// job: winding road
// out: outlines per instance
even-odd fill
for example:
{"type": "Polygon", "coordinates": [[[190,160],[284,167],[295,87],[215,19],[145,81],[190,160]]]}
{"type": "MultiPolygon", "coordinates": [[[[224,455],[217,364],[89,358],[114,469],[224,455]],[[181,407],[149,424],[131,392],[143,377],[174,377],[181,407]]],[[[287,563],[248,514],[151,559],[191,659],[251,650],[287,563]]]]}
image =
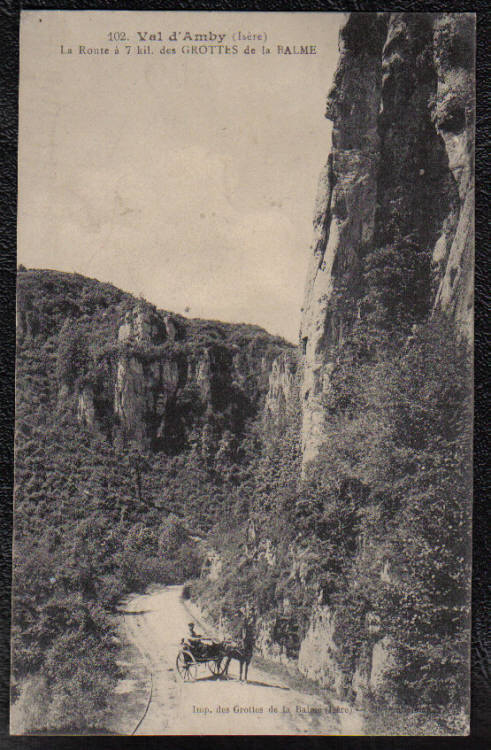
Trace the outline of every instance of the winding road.
{"type": "Polygon", "coordinates": [[[135,647],[145,665],[148,678],[148,701],[133,734],[150,735],[259,735],[273,734],[283,735],[312,734],[317,735],[362,734],[361,716],[346,704],[337,701],[325,702],[318,697],[291,689],[277,678],[250,665],[248,684],[238,681],[238,663],[231,662],[228,679],[215,679],[204,666],[200,667],[196,683],[183,683],[174,667],[180,641],[187,631],[187,623],[194,618],[181,596],[182,586],[170,586],[139,595],[132,595],[124,602],[121,611],[123,637],[135,647]]]}

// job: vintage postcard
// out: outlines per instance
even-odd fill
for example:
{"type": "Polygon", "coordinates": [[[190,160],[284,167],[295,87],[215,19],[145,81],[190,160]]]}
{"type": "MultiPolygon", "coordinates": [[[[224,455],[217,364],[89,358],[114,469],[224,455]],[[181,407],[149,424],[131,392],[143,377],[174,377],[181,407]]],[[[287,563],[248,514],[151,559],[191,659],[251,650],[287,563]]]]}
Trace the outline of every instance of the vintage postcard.
{"type": "Polygon", "coordinates": [[[26,11],[21,16],[15,470],[10,734],[245,735],[463,735],[469,732],[475,44],[475,17],[465,13],[286,13],[26,11]]]}

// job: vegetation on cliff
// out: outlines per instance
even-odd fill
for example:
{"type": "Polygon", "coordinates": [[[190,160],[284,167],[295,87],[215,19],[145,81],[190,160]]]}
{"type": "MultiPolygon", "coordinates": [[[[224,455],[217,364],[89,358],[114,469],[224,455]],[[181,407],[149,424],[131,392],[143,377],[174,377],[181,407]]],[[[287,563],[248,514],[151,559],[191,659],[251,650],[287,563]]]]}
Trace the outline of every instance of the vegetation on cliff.
{"type": "MultiPolygon", "coordinates": [[[[373,271],[379,261],[372,258],[366,265],[369,283],[362,307],[366,312],[340,347],[325,408],[330,415],[331,439],[300,482],[299,405],[295,399],[282,417],[281,430],[258,409],[236,438],[233,452],[223,443],[213,449],[201,440],[206,425],[198,418],[188,436],[187,448],[175,455],[143,448],[77,423],[76,380],[89,377],[107,330],[114,339],[120,314],[117,291],[109,288],[106,313],[113,318],[111,329],[99,310],[68,323],[55,307],[44,317],[43,332],[25,334],[18,348],[14,572],[13,691],[27,726],[79,730],[103,725],[107,698],[118,675],[113,613],[120,596],[150,584],[194,580],[191,591],[212,614],[233,626],[235,614],[249,601],[272,642],[296,659],[315,607],[324,606],[336,613],[334,636],[337,663],[348,695],[353,672],[363,661],[367,644],[388,636],[394,657],[384,683],[385,699],[396,700],[419,714],[458,715],[467,678],[467,628],[468,624],[470,423],[469,350],[444,317],[414,325],[403,304],[390,316],[381,315],[395,287],[373,271]],[[219,554],[223,572],[210,580],[203,565],[210,548],[219,554]],[[72,394],[60,398],[59,387],[71,382],[72,394]]],[[[51,274],[29,272],[21,274],[31,286],[37,278],[39,299],[51,274]]],[[[72,298],[79,308],[86,281],[75,277],[80,293],[72,298]]],[[[60,275],[69,287],[74,277],[60,275]]]]}
{"type": "Polygon", "coordinates": [[[270,627],[271,637],[294,659],[317,606],[327,606],[333,614],[336,668],[341,672],[345,695],[349,696],[355,671],[365,683],[364,703],[379,714],[394,703],[415,716],[412,729],[422,733],[437,716],[439,732],[460,731],[460,714],[468,709],[468,650],[471,558],[470,537],[471,407],[469,347],[457,339],[448,321],[434,320],[422,327],[406,345],[391,338],[382,348],[378,328],[373,356],[366,358],[370,342],[366,327],[355,330],[343,348],[326,409],[332,411],[329,440],[303,482],[299,483],[298,437],[290,432],[273,442],[254,463],[251,511],[234,534],[225,535],[225,525],[210,540],[223,561],[224,576],[195,584],[195,591],[209,612],[230,616],[247,601],[255,603],[259,619],[270,627]],[[383,639],[390,653],[381,692],[370,683],[372,647],[383,639]],[[256,530],[253,550],[247,544],[247,529],[252,519],[256,530]],[[275,635],[274,624],[287,620],[285,632],[275,635]],[[270,545],[274,554],[265,555],[265,544],[270,545]]]}
{"type": "Polygon", "coordinates": [[[122,595],[154,583],[179,582],[199,574],[202,558],[200,542],[210,528],[242,502],[238,491],[248,459],[246,422],[257,418],[267,385],[267,373],[259,364],[290,346],[254,326],[178,320],[183,330],[181,340],[155,347],[117,341],[118,327],[126,312],[138,302],[111,286],[76,275],[39,271],[21,271],[18,280],[18,319],[15,505],[13,598],[13,716],[21,714],[22,729],[80,731],[103,727],[111,688],[118,676],[114,608],[122,595]],[[226,391],[204,411],[192,379],[180,395],[180,407],[187,415],[185,440],[179,452],[156,450],[125,438],[111,409],[112,375],[118,356],[128,350],[136,357],[186,356],[188,361],[218,347],[222,354],[239,352],[244,375],[242,406],[247,406],[236,436],[223,431],[231,425],[226,391]],[[88,382],[106,406],[105,420],[90,426],[77,418],[77,399],[88,382]],[[209,436],[211,422],[216,434],[212,441],[209,436]]]}

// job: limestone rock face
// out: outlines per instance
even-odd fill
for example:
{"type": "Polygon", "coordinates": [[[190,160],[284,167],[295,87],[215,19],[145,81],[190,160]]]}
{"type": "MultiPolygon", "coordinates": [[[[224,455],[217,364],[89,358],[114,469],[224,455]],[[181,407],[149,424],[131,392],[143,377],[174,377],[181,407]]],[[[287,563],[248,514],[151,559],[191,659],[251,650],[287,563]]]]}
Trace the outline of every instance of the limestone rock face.
{"type": "Polygon", "coordinates": [[[202,434],[202,450],[209,454],[226,454],[229,450],[232,435],[241,431],[244,422],[252,407],[251,400],[245,389],[246,374],[241,367],[241,362],[234,348],[217,343],[209,345],[202,351],[198,360],[189,367],[188,380],[196,384],[206,424],[202,434]],[[226,415],[226,427],[220,415],[226,415]]]}
{"type": "Polygon", "coordinates": [[[136,356],[124,355],[118,360],[114,397],[114,412],[118,417],[126,436],[136,442],[146,446],[152,438],[162,438],[165,433],[167,409],[175,398],[182,379],[182,372],[178,361],[163,358],[147,363],[136,356]]]}
{"type": "MultiPolygon", "coordinates": [[[[265,388],[270,361],[262,360],[258,371],[252,372],[246,351],[236,344],[215,340],[194,348],[192,340],[186,347],[184,324],[168,314],[162,314],[144,302],[140,302],[125,314],[118,331],[118,352],[114,380],[113,409],[125,438],[137,443],[178,449],[194,421],[193,439],[197,439],[203,454],[212,462],[222,462],[234,452],[234,436],[240,433],[245,422],[259,407],[259,387],[265,388]]],[[[286,366],[289,373],[292,365],[286,366]]],[[[290,387],[285,379],[285,388],[290,387]]]]}
{"type": "Polygon", "coordinates": [[[76,420],[81,428],[97,431],[99,437],[123,449],[127,447],[176,455],[195,449],[201,450],[210,469],[218,472],[228,470],[238,457],[245,428],[262,414],[272,361],[283,351],[292,351],[292,345],[256,326],[187,318],[161,310],[110,285],[75,274],[37,269],[19,272],[17,295],[17,335],[18,351],[28,376],[42,379],[43,398],[50,398],[60,416],[76,420]]]}
{"type": "Polygon", "coordinates": [[[136,306],[127,312],[119,328],[118,338],[119,342],[130,341],[141,344],[145,343],[159,344],[166,340],[168,336],[166,323],[147,305],[141,303],[136,306]]]}
{"type": "Polygon", "coordinates": [[[266,419],[277,427],[281,427],[286,423],[288,416],[296,406],[298,396],[297,373],[297,364],[296,359],[292,353],[288,352],[284,352],[272,362],[269,378],[269,385],[264,408],[266,419]]]}
{"type": "Polygon", "coordinates": [[[178,334],[178,327],[169,315],[161,316],[150,306],[141,302],[125,314],[118,331],[118,342],[129,346],[120,353],[117,364],[114,392],[114,413],[118,418],[125,437],[137,443],[148,446],[152,440],[165,438],[168,412],[176,397],[178,389],[185,378],[183,363],[170,352],[163,351],[159,357],[148,358],[134,347],[158,346],[167,342],[174,342],[178,334]]]}
{"type": "Polygon", "coordinates": [[[170,315],[164,315],[164,323],[167,336],[168,340],[175,341],[178,335],[179,331],[178,327],[175,322],[170,315]]]}
{"type": "Polygon", "coordinates": [[[217,407],[221,404],[231,388],[241,389],[238,383],[240,376],[237,372],[234,360],[234,353],[229,348],[219,345],[213,345],[207,347],[202,354],[196,367],[196,380],[203,403],[212,408],[217,407]]]}
{"type": "Polygon", "coordinates": [[[415,316],[423,319],[437,308],[451,314],[466,335],[471,334],[472,316],[473,232],[474,67],[474,18],[471,14],[352,13],[340,33],[340,57],[332,89],[328,95],[326,115],[333,123],[331,151],[321,175],[314,215],[314,230],[300,333],[302,360],[301,394],[302,414],[302,446],[304,467],[316,457],[327,433],[324,401],[328,392],[337,349],[359,315],[360,269],[364,257],[376,248],[397,247],[407,242],[424,251],[433,250],[433,278],[422,284],[415,316]]]}
{"type": "Polygon", "coordinates": [[[150,404],[149,393],[146,386],[143,364],[136,357],[121,358],[118,364],[115,391],[114,411],[119,418],[126,434],[136,441],[143,444],[147,442],[146,415],[149,410],[150,404]]]}
{"type": "Polygon", "coordinates": [[[340,669],[336,656],[338,650],[334,640],[334,628],[333,613],[329,607],[323,606],[312,616],[307,634],[301,644],[298,661],[298,668],[306,676],[324,686],[334,689],[340,695],[344,687],[344,677],[340,669]]]}
{"type": "Polygon", "coordinates": [[[444,142],[448,158],[448,165],[457,186],[459,199],[453,222],[446,225],[440,239],[439,261],[441,269],[441,279],[434,306],[451,313],[467,336],[471,339],[473,332],[473,275],[474,245],[474,140],[475,134],[474,93],[474,17],[469,14],[440,14],[434,25],[434,57],[438,80],[434,117],[435,125],[444,142]]]}
{"type": "Polygon", "coordinates": [[[212,366],[212,363],[209,351],[206,351],[201,358],[196,369],[196,380],[202,401],[208,402],[211,397],[212,366]]]}
{"type": "Polygon", "coordinates": [[[353,14],[340,34],[340,59],[333,87],[328,97],[326,116],[333,121],[332,148],[326,166],[321,174],[314,216],[314,236],[311,248],[311,259],[307,278],[300,335],[304,365],[301,389],[301,401],[303,409],[302,436],[303,459],[305,463],[315,457],[324,439],[324,419],[323,396],[328,388],[333,348],[342,338],[350,314],[337,299],[336,291],[341,282],[349,286],[356,286],[360,254],[364,246],[372,240],[375,222],[377,174],[380,150],[377,122],[380,103],[384,25],[377,15],[353,14]]]}
{"type": "Polygon", "coordinates": [[[96,420],[96,415],[94,403],[94,396],[93,389],[86,384],[78,395],[77,410],[77,419],[79,423],[91,428],[95,426],[96,420]]]}
{"type": "Polygon", "coordinates": [[[365,636],[352,674],[344,674],[339,665],[338,650],[334,637],[335,627],[335,613],[328,605],[318,605],[312,615],[308,630],[301,644],[298,660],[298,668],[306,676],[324,686],[329,687],[340,697],[344,697],[348,694],[354,696],[357,702],[362,702],[367,693],[378,696],[386,695],[388,687],[387,674],[394,665],[393,645],[389,636],[381,634],[380,623],[375,625],[367,617],[365,636]]]}

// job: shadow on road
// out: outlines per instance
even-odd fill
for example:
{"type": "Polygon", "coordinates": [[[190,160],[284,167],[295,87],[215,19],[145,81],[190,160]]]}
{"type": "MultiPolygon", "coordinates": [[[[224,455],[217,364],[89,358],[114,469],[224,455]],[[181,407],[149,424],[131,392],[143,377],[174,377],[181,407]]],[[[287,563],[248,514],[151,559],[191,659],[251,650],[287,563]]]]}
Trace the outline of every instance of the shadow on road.
{"type": "MultiPolygon", "coordinates": [[[[255,680],[247,680],[247,682],[241,681],[244,685],[261,687],[272,688],[280,690],[289,691],[291,688],[277,684],[272,684],[255,680]]],[[[196,681],[217,680],[223,681],[227,681],[240,682],[238,677],[213,676],[209,677],[198,678],[196,681]]]]}
{"type": "Polygon", "coordinates": [[[288,687],[276,684],[271,684],[259,681],[252,680],[248,680],[245,684],[253,686],[272,688],[280,690],[289,691],[290,689],[288,687]]]}
{"type": "Polygon", "coordinates": [[[117,609],[116,612],[117,614],[128,615],[142,615],[153,612],[155,610],[125,610],[117,609]]]}
{"type": "MultiPolygon", "coordinates": [[[[254,680],[249,680],[241,683],[248,686],[254,686],[277,689],[278,690],[288,691],[291,689],[288,687],[276,684],[272,684],[260,681],[254,680]]],[[[197,683],[212,681],[213,682],[218,680],[219,682],[226,681],[239,682],[239,677],[226,677],[214,675],[208,676],[198,677],[193,681],[197,683]]]]}

